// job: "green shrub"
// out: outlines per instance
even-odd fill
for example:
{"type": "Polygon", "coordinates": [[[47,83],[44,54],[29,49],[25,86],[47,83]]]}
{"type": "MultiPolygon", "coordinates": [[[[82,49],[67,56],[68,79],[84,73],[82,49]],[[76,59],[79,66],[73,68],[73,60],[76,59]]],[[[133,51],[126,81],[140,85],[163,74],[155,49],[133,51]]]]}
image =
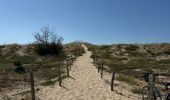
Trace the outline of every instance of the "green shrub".
{"type": "Polygon", "coordinates": [[[166,64],[170,64],[170,59],[163,59],[157,62],[160,62],[158,63],[166,64]]]}
{"type": "Polygon", "coordinates": [[[15,61],[14,64],[16,66],[21,66],[21,62],[19,61],[15,61]]]}
{"type": "Polygon", "coordinates": [[[55,55],[55,56],[60,54],[62,52],[63,48],[62,44],[63,38],[58,36],[57,35],[54,31],[49,29],[49,27],[44,27],[41,29],[41,33],[38,32],[37,34],[36,32],[34,36],[36,40],[35,49],[35,51],[40,55],[42,56],[47,55],[55,55]]]}
{"type": "Polygon", "coordinates": [[[131,55],[129,56],[138,57],[142,57],[145,56],[140,53],[141,52],[133,51],[129,51],[127,52],[131,55]]]}
{"type": "Polygon", "coordinates": [[[166,50],[165,52],[164,50],[164,54],[166,54],[170,55],[170,50],[166,50]]]}
{"type": "Polygon", "coordinates": [[[99,47],[101,48],[99,49],[104,50],[108,50],[110,47],[110,45],[103,45],[99,47]]]}
{"type": "Polygon", "coordinates": [[[132,88],[131,91],[135,94],[142,94],[142,89],[140,88],[132,88]]]}
{"type": "Polygon", "coordinates": [[[136,51],[139,47],[135,45],[130,45],[125,48],[127,51],[136,51]]]}
{"type": "Polygon", "coordinates": [[[15,72],[20,73],[25,73],[25,69],[20,65],[22,65],[20,61],[15,61],[14,63],[15,67],[16,65],[15,72]]]}
{"type": "Polygon", "coordinates": [[[36,44],[35,50],[38,54],[42,56],[47,55],[58,55],[62,52],[63,48],[61,44],[57,44],[53,43],[48,44],[38,43],[40,44],[36,44]]]}
{"type": "Polygon", "coordinates": [[[136,83],[132,80],[134,79],[130,79],[132,78],[126,76],[122,74],[119,74],[119,76],[117,78],[118,81],[121,81],[126,82],[132,85],[134,85],[136,83]]]}
{"type": "Polygon", "coordinates": [[[6,46],[4,45],[0,45],[0,49],[4,48],[6,46]]]}
{"type": "Polygon", "coordinates": [[[122,46],[120,45],[116,45],[116,47],[119,49],[117,50],[121,50],[122,46]]]}

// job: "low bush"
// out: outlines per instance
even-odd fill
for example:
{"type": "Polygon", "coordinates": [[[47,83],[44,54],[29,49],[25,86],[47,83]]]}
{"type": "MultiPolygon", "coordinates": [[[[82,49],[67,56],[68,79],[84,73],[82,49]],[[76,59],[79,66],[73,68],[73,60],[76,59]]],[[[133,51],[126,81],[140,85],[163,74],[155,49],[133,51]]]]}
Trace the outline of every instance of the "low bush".
{"type": "Polygon", "coordinates": [[[137,51],[137,50],[139,47],[135,45],[128,45],[130,46],[126,46],[125,49],[128,51],[137,51]]]}
{"type": "Polygon", "coordinates": [[[135,94],[140,94],[138,95],[142,94],[142,90],[143,89],[139,88],[135,87],[137,88],[132,88],[131,91],[135,94]]]}
{"type": "Polygon", "coordinates": [[[53,43],[48,44],[38,43],[40,44],[36,44],[35,50],[38,54],[42,56],[47,55],[58,55],[62,52],[63,48],[61,44],[57,44],[53,43]]]}
{"type": "Polygon", "coordinates": [[[170,55],[170,50],[166,50],[165,52],[164,50],[164,54],[170,55]]]}
{"type": "Polygon", "coordinates": [[[36,52],[41,56],[48,55],[52,55],[56,56],[60,54],[62,52],[63,48],[62,44],[63,38],[58,36],[54,31],[49,29],[49,27],[44,27],[41,29],[41,33],[37,32],[37,34],[36,32],[34,36],[36,40],[35,49],[36,52]]]}
{"type": "Polygon", "coordinates": [[[133,85],[136,83],[132,80],[134,79],[130,79],[132,78],[125,76],[127,75],[121,74],[119,74],[117,78],[118,81],[122,81],[128,83],[132,85],[133,85]]]}
{"type": "Polygon", "coordinates": [[[166,64],[170,64],[170,59],[163,59],[157,62],[160,62],[158,63],[166,64]]]}
{"type": "Polygon", "coordinates": [[[20,73],[25,73],[26,72],[24,68],[23,69],[22,65],[20,61],[15,61],[14,64],[16,68],[15,67],[15,72],[20,73]]]}

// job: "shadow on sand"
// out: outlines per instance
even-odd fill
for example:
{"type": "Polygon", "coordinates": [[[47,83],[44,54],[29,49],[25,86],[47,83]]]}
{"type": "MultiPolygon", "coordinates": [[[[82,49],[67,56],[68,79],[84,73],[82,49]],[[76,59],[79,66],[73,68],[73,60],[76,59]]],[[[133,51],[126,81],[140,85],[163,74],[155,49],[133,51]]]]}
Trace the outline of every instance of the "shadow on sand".
{"type": "Polygon", "coordinates": [[[68,77],[74,80],[77,80],[71,76],[68,77]]]}

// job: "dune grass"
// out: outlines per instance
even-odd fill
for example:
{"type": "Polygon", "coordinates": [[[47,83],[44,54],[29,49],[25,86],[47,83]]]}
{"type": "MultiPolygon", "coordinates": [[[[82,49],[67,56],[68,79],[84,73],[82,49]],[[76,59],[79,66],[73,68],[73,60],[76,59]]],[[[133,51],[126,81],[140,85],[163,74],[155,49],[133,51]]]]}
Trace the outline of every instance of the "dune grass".
{"type": "MultiPolygon", "coordinates": [[[[28,73],[23,73],[19,74],[15,72],[15,69],[14,62],[19,61],[21,62],[23,68],[27,71],[30,69],[32,69],[34,73],[34,77],[38,80],[36,81],[43,80],[47,82],[45,84],[49,85],[54,83],[51,81],[50,80],[58,77],[58,71],[59,63],[64,61],[67,57],[67,55],[72,55],[70,54],[76,55],[71,51],[78,51],[76,50],[82,51],[76,56],[81,56],[84,50],[80,44],[78,44],[72,43],[74,44],[63,45],[64,49],[64,52],[61,53],[57,56],[53,56],[49,55],[45,56],[40,56],[35,53],[34,46],[33,44],[27,45],[26,46],[14,44],[15,45],[6,45],[0,46],[0,77],[1,82],[0,83],[0,87],[3,88],[10,87],[11,82],[13,83],[21,81],[23,82],[27,82],[25,81],[28,80],[28,73]],[[22,55],[18,54],[19,49],[25,55],[22,55]],[[67,47],[69,48],[66,48],[67,47]]],[[[64,68],[61,68],[61,74],[63,75],[67,73],[65,73],[66,67],[62,67],[64,68]]],[[[35,82],[38,83],[39,85],[39,82],[35,82]]],[[[63,78],[65,78],[64,76],[63,78]]]]}
{"type": "MultiPolygon", "coordinates": [[[[91,56],[94,60],[94,58],[101,59],[106,66],[107,66],[109,70],[107,71],[112,72],[113,65],[116,69],[116,72],[121,74],[125,74],[128,77],[137,78],[135,79],[143,80],[143,73],[148,72],[154,73],[158,73],[166,76],[170,76],[169,71],[170,73],[170,62],[169,58],[166,58],[169,54],[167,53],[165,54],[170,46],[170,44],[165,44],[167,45],[161,44],[147,44],[143,45],[143,50],[141,50],[145,52],[140,52],[140,45],[136,44],[126,44],[108,45],[105,46],[101,45],[102,46],[98,45],[88,44],[88,50],[92,51],[92,56],[91,56]],[[166,59],[161,59],[162,57],[166,57],[165,58],[166,59]],[[166,69],[166,73],[165,71],[166,69]]],[[[120,79],[120,81],[122,77],[124,81],[125,80],[127,81],[129,80],[121,76],[120,79]]]]}

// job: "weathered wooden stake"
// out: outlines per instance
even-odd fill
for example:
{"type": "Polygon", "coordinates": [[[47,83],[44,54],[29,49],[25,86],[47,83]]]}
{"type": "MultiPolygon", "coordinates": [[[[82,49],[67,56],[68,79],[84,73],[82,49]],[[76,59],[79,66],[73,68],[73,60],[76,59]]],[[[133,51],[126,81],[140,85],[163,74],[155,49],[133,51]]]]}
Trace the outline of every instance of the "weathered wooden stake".
{"type": "Polygon", "coordinates": [[[67,71],[67,75],[69,78],[69,60],[67,58],[67,65],[66,63],[67,71]]]}
{"type": "Polygon", "coordinates": [[[103,61],[101,64],[101,78],[103,78],[103,61]]]}
{"type": "Polygon", "coordinates": [[[78,49],[76,52],[76,59],[78,56],[78,49]]]}
{"type": "Polygon", "coordinates": [[[71,57],[69,61],[71,62],[69,63],[71,63],[69,67],[69,68],[71,72],[71,68],[73,64],[73,58],[71,57]]]}
{"type": "Polygon", "coordinates": [[[74,58],[72,57],[74,56],[71,56],[70,61],[71,61],[71,65],[73,65],[74,58]]]}
{"type": "Polygon", "coordinates": [[[98,61],[96,57],[96,61],[95,66],[97,66],[97,63],[98,61]]]}
{"type": "Polygon", "coordinates": [[[35,94],[34,83],[34,79],[32,70],[29,71],[30,75],[31,85],[31,90],[32,100],[35,100],[35,94]]]}
{"type": "MultiPolygon", "coordinates": [[[[153,74],[149,74],[149,82],[150,86],[154,86],[153,80],[154,82],[154,78],[153,74]]],[[[154,92],[153,88],[149,88],[150,99],[153,100],[155,100],[154,93],[154,92]]]]}
{"type": "Polygon", "coordinates": [[[97,63],[98,70],[98,74],[100,70],[101,65],[100,67],[100,63],[97,63]]]}
{"type": "Polygon", "coordinates": [[[60,69],[61,65],[61,64],[59,64],[59,70],[58,68],[59,78],[59,85],[60,87],[62,82],[61,75],[60,69]]]}
{"type": "Polygon", "coordinates": [[[115,67],[113,67],[112,77],[111,82],[111,90],[112,92],[114,88],[114,84],[115,74],[115,67]]]}
{"type": "Polygon", "coordinates": [[[94,57],[94,66],[96,66],[96,57],[94,57]]]}

